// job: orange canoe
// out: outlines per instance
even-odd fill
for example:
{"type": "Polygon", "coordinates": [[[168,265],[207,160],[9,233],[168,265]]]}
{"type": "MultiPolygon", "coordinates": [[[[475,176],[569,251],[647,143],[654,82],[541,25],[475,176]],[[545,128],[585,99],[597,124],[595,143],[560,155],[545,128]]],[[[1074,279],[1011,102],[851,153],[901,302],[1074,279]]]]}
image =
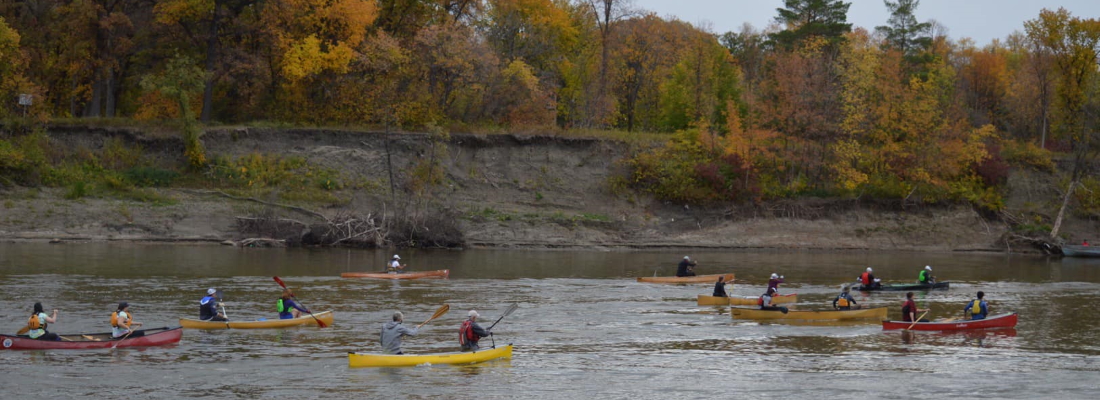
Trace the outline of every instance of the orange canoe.
{"type": "Polygon", "coordinates": [[[445,270],[441,270],[418,272],[390,273],[379,273],[357,272],[342,273],[341,278],[362,278],[385,279],[447,279],[449,276],[449,270],[443,269],[445,270]]]}
{"type": "Polygon", "coordinates": [[[638,277],[637,282],[656,283],[671,283],[675,284],[690,283],[716,283],[718,276],[723,276],[725,282],[732,282],[734,278],[734,273],[729,273],[727,274],[721,274],[703,275],[680,277],[671,276],[659,277],[638,277]]]}

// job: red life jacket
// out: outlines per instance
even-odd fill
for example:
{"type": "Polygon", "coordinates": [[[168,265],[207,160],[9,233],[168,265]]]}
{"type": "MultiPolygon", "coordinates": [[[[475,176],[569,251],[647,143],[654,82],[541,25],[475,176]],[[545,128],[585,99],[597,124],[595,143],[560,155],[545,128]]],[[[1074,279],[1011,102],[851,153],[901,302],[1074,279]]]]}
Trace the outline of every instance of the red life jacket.
{"type": "Polygon", "coordinates": [[[869,286],[872,284],[871,277],[870,279],[871,273],[869,272],[864,272],[861,276],[861,280],[863,285],[865,286],[869,286]]]}
{"type": "Polygon", "coordinates": [[[460,345],[465,345],[470,342],[477,342],[479,338],[472,328],[472,321],[468,319],[464,321],[460,328],[459,337],[460,345]]]}
{"type": "Polygon", "coordinates": [[[758,297],[757,301],[757,305],[760,306],[764,306],[763,295],[759,297],[758,297]]]}

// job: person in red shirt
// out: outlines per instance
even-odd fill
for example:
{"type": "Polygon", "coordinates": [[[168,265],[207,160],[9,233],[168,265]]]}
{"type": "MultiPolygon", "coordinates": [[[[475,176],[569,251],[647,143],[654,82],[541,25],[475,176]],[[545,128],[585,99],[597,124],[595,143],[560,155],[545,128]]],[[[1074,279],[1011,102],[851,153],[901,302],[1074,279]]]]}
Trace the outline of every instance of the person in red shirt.
{"type": "MultiPolygon", "coordinates": [[[[906,300],[903,304],[902,311],[902,320],[906,322],[914,322],[918,317],[918,313],[927,312],[928,310],[919,309],[913,299],[913,292],[906,292],[906,300]]],[[[929,322],[929,319],[920,319],[919,322],[929,322]]]]}

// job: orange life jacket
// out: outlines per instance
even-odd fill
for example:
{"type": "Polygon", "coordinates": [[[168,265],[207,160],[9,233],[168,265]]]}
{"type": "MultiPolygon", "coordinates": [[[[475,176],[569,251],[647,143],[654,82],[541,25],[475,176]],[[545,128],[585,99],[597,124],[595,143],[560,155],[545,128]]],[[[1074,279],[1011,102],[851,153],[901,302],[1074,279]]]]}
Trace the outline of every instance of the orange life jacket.
{"type": "Polygon", "coordinates": [[[27,326],[32,330],[45,329],[46,324],[39,319],[39,314],[35,313],[29,318],[27,326]]]}
{"type": "Polygon", "coordinates": [[[133,319],[133,313],[127,313],[129,317],[125,325],[120,326],[119,321],[119,314],[118,316],[119,311],[115,311],[117,312],[112,313],[110,319],[111,325],[112,327],[123,328],[128,329],[133,319]]]}
{"type": "Polygon", "coordinates": [[[837,301],[837,306],[840,307],[848,307],[851,305],[850,304],[847,298],[842,296],[837,301]]]}

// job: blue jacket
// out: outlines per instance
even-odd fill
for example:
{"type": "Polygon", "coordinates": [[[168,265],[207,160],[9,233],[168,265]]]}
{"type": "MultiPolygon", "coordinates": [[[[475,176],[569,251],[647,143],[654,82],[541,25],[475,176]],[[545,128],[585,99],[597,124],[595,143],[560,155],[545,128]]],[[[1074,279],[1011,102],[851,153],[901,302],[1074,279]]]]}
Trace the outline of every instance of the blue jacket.
{"type": "Polygon", "coordinates": [[[209,320],[214,317],[218,315],[217,306],[217,299],[210,295],[208,295],[200,300],[199,319],[202,320],[209,320]]]}
{"type": "Polygon", "coordinates": [[[970,319],[975,320],[985,319],[988,315],[988,311],[987,302],[981,299],[979,303],[980,311],[978,314],[973,314],[971,310],[975,299],[971,300],[965,308],[964,311],[973,317],[970,319]]]}

